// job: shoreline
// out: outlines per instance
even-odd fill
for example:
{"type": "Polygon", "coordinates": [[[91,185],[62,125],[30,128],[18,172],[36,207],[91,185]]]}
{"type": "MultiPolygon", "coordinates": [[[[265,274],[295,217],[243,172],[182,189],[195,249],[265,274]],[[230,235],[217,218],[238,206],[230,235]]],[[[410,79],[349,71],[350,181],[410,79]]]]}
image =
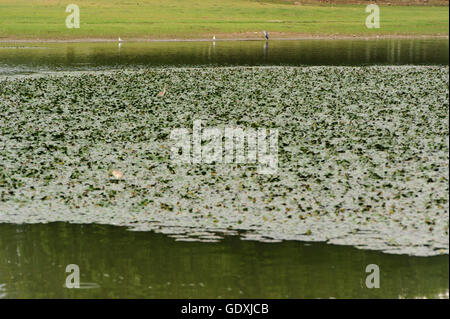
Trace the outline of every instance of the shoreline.
{"type": "MultiPolygon", "coordinates": [[[[274,37],[269,39],[269,41],[290,41],[313,40],[367,40],[390,39],[449,39],[449,35],[375,35],[371,36],[349,35],[319,35],[317,36],[308,34],[304,35],[298,34],[300,35],[285,37],[274,37]]],[[[22,39],[18,38],[2,39],[0,37],[0,43],[84,43],[95,43],[118,42],[118,39],[104,38],[86,38],[64,39],[22,39]]],[[[212,42],[211,38],[190,38],[185,39],[171,38],[164,38],[160,39],[135,37],[130,39],[125,38],[120,42],[212,42]]],[[[223,38],[216,38],[213,42],[244,41],[265,41],[264,37],[232,37],[228,38],[225,34],[223,38]]]]}

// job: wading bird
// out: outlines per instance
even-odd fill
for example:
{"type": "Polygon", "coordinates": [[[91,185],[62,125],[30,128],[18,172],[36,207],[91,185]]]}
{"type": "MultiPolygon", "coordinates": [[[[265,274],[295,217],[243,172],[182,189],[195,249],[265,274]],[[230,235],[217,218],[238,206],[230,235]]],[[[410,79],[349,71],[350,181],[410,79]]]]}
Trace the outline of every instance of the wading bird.
{"type": "Polygon", "coordinates": [[[263,32],[266,39],[267,40],[269,40],[269,36],[267,31],[265,29],[263,32]]]}
{"type": "Polygon", "coordinates": [[[216,39],[215,34],[213,37],[213,41],[217,40],[216,39]]]}
{"type": "Polygon", "coordinates": [[[121,42],[122,42],[122,40],[119,36],[118,41],[121,42]]]}
{"type": "Polygon", "coordinates": [[[163,90],[160,92],[159,92],[157,96],[159,97],[163,97],[165,95],[166,91],[166,84],[164,84],[163,90]]]}

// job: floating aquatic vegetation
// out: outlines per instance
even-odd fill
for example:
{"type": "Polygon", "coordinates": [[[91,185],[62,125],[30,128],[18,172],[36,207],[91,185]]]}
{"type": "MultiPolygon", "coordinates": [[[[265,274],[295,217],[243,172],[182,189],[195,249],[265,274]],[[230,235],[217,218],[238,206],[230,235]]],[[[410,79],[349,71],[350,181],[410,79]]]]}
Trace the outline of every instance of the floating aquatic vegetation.
{"type": "Polygon", "coordinates": [[[401,66],[381,67],[259,67],[150,69],[143,71],[84,72],[0,78],[0,222],[31,223],[57,221],[126,225],[137,231],[153,230],[170,234],[179,240],[220,240],[219,235],[239,232],[243,239],[268,241],[291,240],[322,241],[390,252],[420,255],[448,254],[448,173],[449,67],[401,66]],[[237,163],[177,165],[171,161],[169,137],[173,128],[192,127],[194,119],[201,119],[208,127],[276,128],[279,132],[278,171],[272,175],[259,175],[255,166],[237,163]],[[157,95],[166,85],[170,88],[162,98],[157,95]]]}

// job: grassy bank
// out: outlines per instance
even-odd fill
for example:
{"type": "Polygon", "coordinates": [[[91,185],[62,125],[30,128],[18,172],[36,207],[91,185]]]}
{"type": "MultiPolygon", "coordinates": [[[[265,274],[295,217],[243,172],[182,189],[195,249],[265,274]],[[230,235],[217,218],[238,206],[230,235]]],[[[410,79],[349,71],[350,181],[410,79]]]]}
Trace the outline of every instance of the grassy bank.
{"type": "Polygon", "coordinates": [[[381,29],[369,29],[365,27],[365,20],[368,15],[365,11],[366,4],[333,4],[311,3],[303,4],[299,2],[287,1],[224,0],[219,2],[212,0],[197,1],[191,0],[170,0],[162,1],[154,0],[138,1],[131,3],[115,0],[102,0],[94,2],[85,0],[74,1],[81,9],[80,29],[68,29],[65,25],[67,14],[65,8],[67,4],[54,0],[41,1],[7,0],[0,0],[0,39],[114,39],[120,36],[125,39],[137,38],[144,39],[188,39],[209,38],[215,35],[219,38],[261,38],[261,30],[267,30],[276,38],[296,37],[301,35],[318,36],[435,35],[448,35],[449,25],[449,6],[395,6],[380,4],[380,15],[381,29]]]}

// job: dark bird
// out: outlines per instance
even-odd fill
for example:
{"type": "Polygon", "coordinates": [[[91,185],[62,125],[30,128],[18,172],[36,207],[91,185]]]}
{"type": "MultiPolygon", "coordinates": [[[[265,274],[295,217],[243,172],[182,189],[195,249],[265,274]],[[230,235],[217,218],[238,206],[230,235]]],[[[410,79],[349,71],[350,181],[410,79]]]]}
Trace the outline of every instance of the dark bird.
{"type": "Polygon", "coordinates": [[[267,31],[265,29],[263,32],[266,39],[267,40],[269,40],[269,36],[267,31]]]}

